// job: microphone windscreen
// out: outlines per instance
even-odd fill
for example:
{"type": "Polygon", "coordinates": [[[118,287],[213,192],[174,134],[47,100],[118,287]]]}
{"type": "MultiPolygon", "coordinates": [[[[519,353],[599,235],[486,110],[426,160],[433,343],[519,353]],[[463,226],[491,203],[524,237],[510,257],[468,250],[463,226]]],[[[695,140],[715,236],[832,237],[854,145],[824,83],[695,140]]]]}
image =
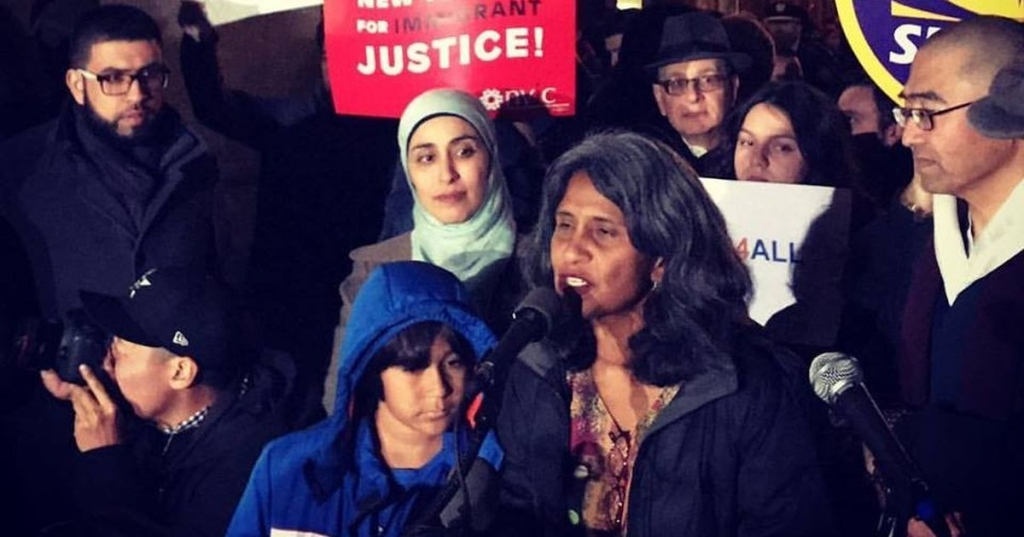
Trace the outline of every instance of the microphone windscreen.
{"type": "Polygon", "coordinates": [[[561,311],[562,305],[561,297],[551,288],[545,287],[537,287],[529,292],[516,309],[513,315],[514,318],[522,316],[524,312],[528,310],[539,314],[544,323],[543,337],[547,335],[561,311]]]}
{"type": "Polygon", "coordinates": [[[852,386],[863,382],[863,373],[856,359],[843,353],[835,352],[828,352],[818,356],[812,361],[809,371],[809,380],[817,396],[829,404],[833,404],[837,396],[848,388],[852,386]]]}

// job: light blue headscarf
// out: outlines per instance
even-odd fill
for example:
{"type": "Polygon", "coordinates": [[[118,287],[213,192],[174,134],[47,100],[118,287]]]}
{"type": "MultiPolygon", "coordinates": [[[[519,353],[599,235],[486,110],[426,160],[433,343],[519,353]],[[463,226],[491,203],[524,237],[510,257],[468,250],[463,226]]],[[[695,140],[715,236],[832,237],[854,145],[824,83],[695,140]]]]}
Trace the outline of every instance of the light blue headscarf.
{"type": "Polygon", "coordinates": [[[471,95],[455,89],[433,89],[422,93],[409,103],[402,115],[398,130],[398,139],[402,164],[414,198],[413,216],[414,228],[411,235],[412,259],[441,266],[456,275],[475,296],[478,289],[488,285],[487,281],[498,272],[514,250],[516,232],[506,182],[501,168],[494,126],[479,100],[471,95]],[[415,130],[426,120],[441,115],[455,116],[471,123],[491,157],[486,196],[480,208],[466,222],[455,224],[443,224],[427,212],[421,204],[409,177],[408,156],[408,143],[415,130]]]}

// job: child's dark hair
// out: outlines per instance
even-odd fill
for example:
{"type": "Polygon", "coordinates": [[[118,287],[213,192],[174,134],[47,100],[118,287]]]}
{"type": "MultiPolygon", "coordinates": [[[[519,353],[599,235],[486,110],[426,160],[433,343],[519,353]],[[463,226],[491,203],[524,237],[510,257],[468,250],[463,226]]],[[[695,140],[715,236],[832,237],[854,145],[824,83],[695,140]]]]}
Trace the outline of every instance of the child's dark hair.
{"type": "Polygon", "coordinates": [[[431,363],[431,347],[438,337],[446,338],[453,352],[469,363],[474,362],[475,354],[472,346],[466,338],[446,324],[438,321],[425,321],[408,326],[395,336],[371,358],[355,389],[353,399],[353,418],[358,419],[372,414],[384,397],[381,373],[389,367],[400,367],[407,371],[419,371],[425,369],[431,363]]]}

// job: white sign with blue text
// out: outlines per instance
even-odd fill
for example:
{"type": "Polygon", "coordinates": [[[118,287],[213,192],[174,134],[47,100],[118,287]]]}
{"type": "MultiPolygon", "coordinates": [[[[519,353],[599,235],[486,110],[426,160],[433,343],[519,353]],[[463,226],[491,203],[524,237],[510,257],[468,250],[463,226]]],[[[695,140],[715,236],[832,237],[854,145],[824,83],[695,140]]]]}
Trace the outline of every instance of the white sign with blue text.
{"type": "Polygon", "coordinates": [[[847,190],[820,186],[777,184],[701,178],[705,188],[724,216],[737,253],[749,267],[754,289],[749,306],[750,318],[765,326],[776,339],[794,343],[825,346],[833,344],[838,331],[842,301],[840,285],[847,254],[850,213],[850,194],[847,190]]]}

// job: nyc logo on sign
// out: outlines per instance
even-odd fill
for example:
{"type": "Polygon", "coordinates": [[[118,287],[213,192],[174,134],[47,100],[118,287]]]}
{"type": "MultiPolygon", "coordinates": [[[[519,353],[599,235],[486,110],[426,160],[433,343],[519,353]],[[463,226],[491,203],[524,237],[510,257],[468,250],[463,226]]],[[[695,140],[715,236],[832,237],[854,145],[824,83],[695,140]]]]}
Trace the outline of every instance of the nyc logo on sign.
{"type": "Polygon", "coordinates": [[[961,20],[979,15],[997,15],[1024,22],[1024,0],[837,0],[836,4],[843,31],[858,60],[875,83],[895,102],[909,74],[910,66],[917,51],[925,40],[944,28],[961,20]]]}

